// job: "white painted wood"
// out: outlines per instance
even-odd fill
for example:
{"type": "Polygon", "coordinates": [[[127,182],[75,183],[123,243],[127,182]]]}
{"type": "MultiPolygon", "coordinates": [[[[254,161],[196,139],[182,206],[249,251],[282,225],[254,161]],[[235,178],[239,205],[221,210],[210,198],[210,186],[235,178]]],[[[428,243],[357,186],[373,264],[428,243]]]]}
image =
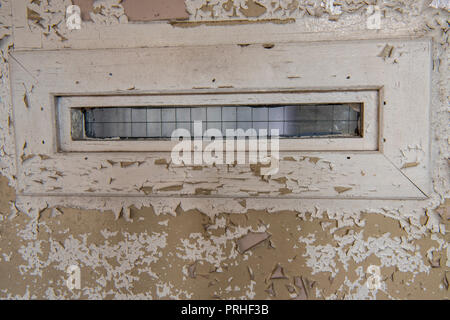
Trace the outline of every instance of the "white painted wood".
{"type": "MultiPolygon", "coordinates": [[[[54,41],[50,38],[42,37],[42,42],[33,44],[35,49],[81,49],[140,48],[174,46],[198,46],[211,45],[279,43],[297,41],[305,41],[309,42],[322,41],[376,39],[380,40],[398,38],[411,39],[411,35],[417,34],[416,30],[412,30],[405,26],[401,26],[388,20],[384,20],[385,28],[378,30],[366,30],[366,15],[360,17],[353,17],[353,23],[351,29],[343,33],[338,32],[330,33],[331,29],[349,28],[348,20],[342,19],[334,22],[324,18],[317,23],[312,23],[307,19],[298,19],[294,22],[285,24],[269,23],[264,21],[248,24],[244,22],[240,24],[222,25],[220,21],[212,25],[204,25],[196,26],[195,22],[189,27],[175,27],[165,21],[158,21],[146,23],[135,23],[108,25],[95,24],[91,22],[83,22],[81,30],[74,30],[64,33],[66,41],[54,41]]],[[[37,31],[32,32],[28,29],[29,34],[21,34],[15,40],[21,45],[15,46],[15,50],[28,50],[30,45],[26,40],[33,36],[37,36],[37,31]]],[[[14,0],[12,4],[19,2],[26,3],[28,0],[14,0]]]]}
{"type": "Polygon", "coordinates": [[[378,131],[371,128],[378,128],[378,94],[376,90],[332,91],[301,92],[293,90],[288,90],[276,93],[262,91],[258,92],[238,93],[234,90],[222,90],[215,93],[207,92],[203,94],[183,93],[140,95],[91,96],[62,97],[58,98],[59,143],[58,150],[65,151],[75,151],[79,152],[88,151],[171,151],[178,142],[164,140],[160,141],[126,141],[120,140],[98,141],[73,141],[71,137],[71,129],[70,108],[83,107],[98,107],[155,106],[182,106],[219,105],[285,104],[306,103],[347,103],[358,102],[364,104],[363,128],[367,128],[362,137],[352,138],[324,138],[280,139],[280,151],[346,151],[369,150],[373,151],[378,149],[378,131]]]}
{"type": "MultiPolygon", "coordinates": [[[[234,45],[195,47],[127,49],[123,50],[93,50],[16,52],[11,63],[17,151],[19,168],[18,177],[20,194],[96,194],[103,195],[126,194],[142,195],[142,186],[151,186],[156,190],[166,187],[179,186],[154,193],[167,195],[176,194],[195,196],[198,188],[209,188],[213,194],[226,197],[251,196],[412,199],[422,198],[430,189],[430,165],[428,157],[415,157],[417,152],[429,155],[429,128],[430,78],[426,75],[430,73],[430,42],[426,40],[381,40],[320,43],[277,43],[269,50],[257,45],[245,47],[234,45]],[[168,157],[167,153],[130,152],[114,153],[95,152],[77,153],[58,152],[55,95],[93,95],[113,93],[139,94],[177,92],[203,92],[231,89],[236,91],[277,90],[281,88],[308,91],[342,90],[359,88],[379,90],[383,102],[380,108],[380,152],[365,151],[340,153],[320,152],[282,152],[279,174],[289,180],[283,184],[275,181],[265,182],[250,167],[186,169],[156,165],[155,160],[168,157]],[[395,65],[383,59],[379,54],[388,42],[402,52],[395,65]],[[334,187],[347,187],[347,191],[339,193],[334,187]],[[290,190],[287,195],[283,187],[290,190]]],[[[368,133],[378,132],[377,126],[365,127],[368,133]]]]}
{"type": "Polygon", "coordinates": [[[15,0],[11,2],[14,42],[15,47],[25,49],[38,48],[42,48],[42,30],[31,30],[28,23],[27,5],[30,3],[26,0],[15,0]]]}

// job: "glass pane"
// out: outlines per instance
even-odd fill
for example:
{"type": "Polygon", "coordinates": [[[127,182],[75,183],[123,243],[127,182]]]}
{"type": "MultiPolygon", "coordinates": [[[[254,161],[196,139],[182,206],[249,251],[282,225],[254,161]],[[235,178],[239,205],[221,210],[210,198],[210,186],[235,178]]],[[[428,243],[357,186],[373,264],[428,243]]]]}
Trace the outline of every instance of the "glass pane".
{"type": "MultiPolygon", "coordinates": [[[[360,130],[362,118],[362,103],[336,103],[334,104],[312,104],[278,105],[235,106],[149,107],[115,107],[76,109],[83,112],[85,125],[84,135],[88,138],[170,138],[175,129],[182,128],[190,131],[193,137],[193,127],[194,121],[201,121],[203,134],[208,129],[217,129],[226,137],[226,130],[232,130],[241,129],[245,131],[249,129],[262,130],[268,130],[266,134],[270,134],[270,129],[277,129],[281,138],[304,137],[351,137],[360,136],[360,130]]],[[[74,125],[80,126],[80,121],[73,121],[74,125]]],[[[73,139],[80,139],[80,133],[73,139]]],[[[76,127],[71,132],[78,132],[76,127]]]]}

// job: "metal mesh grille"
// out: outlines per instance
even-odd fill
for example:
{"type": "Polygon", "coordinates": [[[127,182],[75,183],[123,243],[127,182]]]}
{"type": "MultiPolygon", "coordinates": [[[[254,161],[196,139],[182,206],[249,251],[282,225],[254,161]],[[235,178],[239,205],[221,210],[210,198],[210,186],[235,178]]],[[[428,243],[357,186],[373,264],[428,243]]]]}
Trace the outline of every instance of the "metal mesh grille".
{"type": "Polygon", "coordinates": [[[87,108],[83,109],[85,124],[85,137],[98,139],[107,138],[170,138],[174,129],[183,128],[189,130],[193,137],[194,127],[194,121],[202,121],[204,131],[212,128],[220,130],[225,137],[227,129],[266,129],[270,135],[270,129],[278,129],[280,137],[314,137],[327,136],[350,137],[360,135],[362,104],[354,103],[348,104],[322,104],[296,105],[226,106],[178,107],[103,107],[87,108]]]}

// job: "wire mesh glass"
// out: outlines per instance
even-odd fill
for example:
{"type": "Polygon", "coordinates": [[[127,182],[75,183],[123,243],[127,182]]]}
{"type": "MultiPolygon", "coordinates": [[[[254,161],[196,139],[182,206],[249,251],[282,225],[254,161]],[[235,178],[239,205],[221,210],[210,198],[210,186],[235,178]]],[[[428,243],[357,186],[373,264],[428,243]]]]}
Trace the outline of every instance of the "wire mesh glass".
{"type": "Polygon", "coordinates": [[[278,129],[280,138],[311,137],[351,137],[360,136],[362,113],[362,103],[338,103],[336,104],[312,104],[278,105],[238,106],[215,106],[125,107],[102,107],[84,108],[82,111],[84,115],[85,137],[94,139],[115,138],[131,139],[138,138],[150,138],[159,139],[170,138],[175,129],[187,129],[194,138],[194,121],[202,121],[202,134],[208,129],[219,129],[225,138],[227,129],[241,129],[245,131],[252,128],[258,131],[262,129],[267,130],[267,135],[271,135],[271,129],[278,129]]]}

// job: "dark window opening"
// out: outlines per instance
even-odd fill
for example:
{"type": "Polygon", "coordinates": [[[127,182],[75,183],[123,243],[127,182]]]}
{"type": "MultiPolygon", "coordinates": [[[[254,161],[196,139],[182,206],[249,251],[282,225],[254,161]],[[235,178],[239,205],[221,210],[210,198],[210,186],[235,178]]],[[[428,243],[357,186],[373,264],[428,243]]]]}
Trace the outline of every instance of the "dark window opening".
{"type": "Polygon", "coordinates": [[[259,129],[266,129],[269,136],[272,129],[278,129],[280,138],[355,137],[361,136],[362,113],[363,103],[338,103],[336,104],[308,104],[284,105],[232,106],[209,106],[141,107],[100,107],[72,109],[72,138],[76,140],[83,139],[105,139],[109,138],[132,139],[146,138],[161,139],[170,138],[174,130],[180,128],[187,129],[194,138],[194,121],[202,121],[202,134],[208,129],[219,129],[225,138],[227,129],[241,129],[245,131],[249,129],[254,129],[259,133],[259,129]]]}

